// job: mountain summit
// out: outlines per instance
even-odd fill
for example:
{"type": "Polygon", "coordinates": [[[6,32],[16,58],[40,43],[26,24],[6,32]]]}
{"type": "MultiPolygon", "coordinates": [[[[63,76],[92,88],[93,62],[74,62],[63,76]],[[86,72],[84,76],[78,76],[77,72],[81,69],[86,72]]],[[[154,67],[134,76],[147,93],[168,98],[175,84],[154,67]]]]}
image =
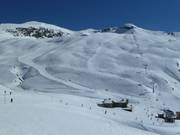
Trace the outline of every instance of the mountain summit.
{"type": "Polygon", "coordinates": [[[27,22],[22,24],[1,24],[0,26],[0,30],[5,32],[9,33],[14,36],[17,37],[21,36],[22,37],[26,37],[43,38],[49,38],[62,37],[64,35],[68,35],[73,33],[73,32],[67,29],[62,28],[57,26],[44,23],[32,21],[31,22],[27,22]]]}

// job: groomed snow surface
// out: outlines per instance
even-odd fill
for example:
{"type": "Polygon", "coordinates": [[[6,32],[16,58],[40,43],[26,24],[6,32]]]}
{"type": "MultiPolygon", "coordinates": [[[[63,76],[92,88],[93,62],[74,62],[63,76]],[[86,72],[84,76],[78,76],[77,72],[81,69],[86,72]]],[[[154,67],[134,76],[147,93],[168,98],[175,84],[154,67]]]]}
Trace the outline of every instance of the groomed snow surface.
{"type": "Polygon", "coordinates": [[[180,121],[169,124],[155,117],[162,109],[170,109],[175,112],[180,110],[179,104],[180,100],[180,40],[178,36],[169,35],[164,32],[156,32],[142,29],[131,24],[126,25],[123,29],[124,33],[106,32],[103,33],[97,30],[91,29],[75,32],[44,23],[34,22],[30,22],[22,24],[1,24],[0,27],[0,125],[0,135],[98,135],[176,135],[180,134],[180,121]],[[59,30],[69,34],[62,37],[49,39],[37,39],[30,37],[15,37],[5,29],[14,29],[17,27],[44,27],[50,29],[59,30]],[[123,98],[128,98],[133,107],[133,112],[127,112],[120,108],[116,108],[110,109],[98,107],[97,104],[107,98],[111,98],[115,100],[119,100],[123,98]],[[9,101],[13,99],[12,103],[9,101]]]}

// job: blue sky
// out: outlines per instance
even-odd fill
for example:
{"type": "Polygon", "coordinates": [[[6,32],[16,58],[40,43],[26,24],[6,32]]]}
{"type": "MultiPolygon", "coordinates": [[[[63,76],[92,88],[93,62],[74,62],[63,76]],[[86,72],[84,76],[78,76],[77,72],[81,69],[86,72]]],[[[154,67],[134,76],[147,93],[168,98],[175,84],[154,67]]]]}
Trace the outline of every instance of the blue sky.
{"type": "Polygon", "coordinates": [[[157,30],[172,31],[180,31],[180,0],[0,0],[0,22],[3,23],[11,22],[12,23],[20,23],[28,21],[40,21],[49,23],[68,28],[73,30],[77,30],[89,28],[98,28],[98,29],[110,26],[120,26],[128,22],[133,23],[138,26],[149,29],[157,30]]]}

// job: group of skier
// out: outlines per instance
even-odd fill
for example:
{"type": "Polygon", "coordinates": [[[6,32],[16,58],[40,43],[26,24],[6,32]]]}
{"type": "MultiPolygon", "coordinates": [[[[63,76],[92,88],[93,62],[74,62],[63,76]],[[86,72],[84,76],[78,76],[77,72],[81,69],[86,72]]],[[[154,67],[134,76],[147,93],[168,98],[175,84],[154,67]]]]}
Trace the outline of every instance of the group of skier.
{"type": "Polygon", "coordinates": [[[10,103],[13,103],[14,100],[12,96],[12,90],[11,92],[10,90],[8,95],[6,90],[4,90],[4,103],[6,103],[6,96],[9,95],[10,97],[10,103]]]}

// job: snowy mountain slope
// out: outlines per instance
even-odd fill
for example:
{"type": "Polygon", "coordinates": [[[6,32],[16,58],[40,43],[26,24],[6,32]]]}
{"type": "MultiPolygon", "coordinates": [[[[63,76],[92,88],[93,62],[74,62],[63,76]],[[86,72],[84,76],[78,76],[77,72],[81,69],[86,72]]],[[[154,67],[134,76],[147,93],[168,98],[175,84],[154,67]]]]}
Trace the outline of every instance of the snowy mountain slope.
{"type": "Polygon", "coordinates": [[[20,27],[25,27],[25,28],[29,27],[33,27],[37,28],[42,27],[49,29],[60,30],[66,33],[73,33],[73,31],[60,27],[53,25],[45,23],[33,21],[29,22],[28,22],[20,24],[13,24],[9,23],[8,25],[8,23],[4,24],[0,24],[0,28],[1,30],[14,29],[20,27]]]}
{"type": "MultiPolygon", "coordinates": [[[[36,22],[30,22],[22,24],[0,24],[0,71],[1,75],[0,80],[1,100],[0,105],[3,109],[0,113],[0,120],[6,122],[0,124],[0,134],[6,135],[21,134],[58,134],[61,132],[65,134],[111,134],[115,135],[120,132],[124,135],[137,134],[141,134],[145,135],[152,134],[172,135],[180,133],[179,128],[179,122],[172,124],[167,124],[161,121],[157,121],[155,116],[162,108],[168,108],[174,111],[180,111],[180,107],[178,104],[180,101],[180,54],[180,40],[178,36],[174,36],[165,32],[158,32],[143,29],[131,24],[127,24],[123,27],[103,30],[97,30],[89,29],[76,32],[48,24],[36,22]],[[133,113],[128,113],[120,109],[108,109],[108,115],[104,114],[105,109],[97,107],[96,103],[105,98],[129,98],[134,107],[133,113]],[[47,38],[35,38],[31,36],[14,35],[6,29],[16,30],[16,28],[38,28],[42,27],[46,29],[63,32],[63,36],[47,38]],[[12,105],[8,103],[4,104],[4,96],[3,92],[6,88],[8,92],[12,89],[14,94],[15,101],[12,105]],[[85,111],[81,104],[86,104],[85,111]],[[34,122],[38,125],[36,127],[32,126],[34,122]],[[96,125],[90,130],[91,125],[96,125]],[[17,125],[14,129],[12,125],[17,125]],[[61,101],[62,97],[65,103],[61,101]],[[15,115],[15,118],[11,117],[15,115]],[[152,115],[150,119],[149,115],[152,115]]],[[[7,95],[6,100],[12,97],[7,95]]]]}
{"type": "Polygon", "coordinates": [[[33,22],[29,22],[21,24],[1,24],[0,29],[3,35],[4,34],[9,34],[9,36],[23,37],[27,37],[42,38],[55,38],[67,36],[73,33],[72,31],[52,25],[44,23],[43,23],[32,21],[33,22]]]}

